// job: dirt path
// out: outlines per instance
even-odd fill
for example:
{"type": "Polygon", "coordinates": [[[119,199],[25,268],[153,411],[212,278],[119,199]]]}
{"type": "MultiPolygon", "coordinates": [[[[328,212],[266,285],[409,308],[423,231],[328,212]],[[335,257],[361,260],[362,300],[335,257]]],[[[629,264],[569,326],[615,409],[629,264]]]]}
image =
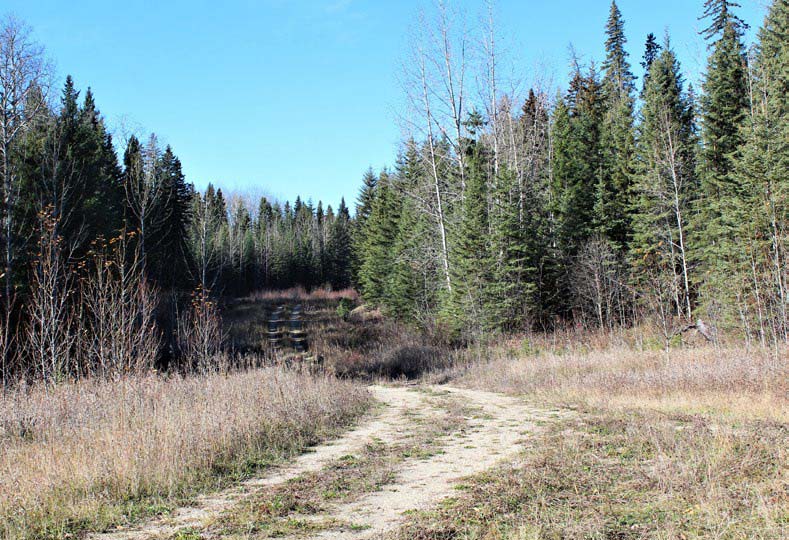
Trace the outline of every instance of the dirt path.
{"type": "Polygon", "coordinates": [[[441,439],[438,443],[440,450],[426,457],[409,459],[400,464],[393,481],[369,493],[363,493],[349,501],[330,504],[318,514],[307,517],[311,521],[336,524],[307,538],[344,539],[365,539],[377,537],[396,528],[408,510],[429,508],[452,494],[456,485],[463,477],[483,471],[518,452],[522,440],[541,423],[566,413],[536,409],[517,399],[493,393],[441,386],[427,387],[392,387],[376,386],[371,388],[375,396],[384,406],[373,418],[339,438],[316,447],[287,466],[274,470],[264,477],[250,480],[222,492],[199,498],[194,507],[180,509],[172,515],[130,530],[121,530],[91,537],[98,540],[139,540],[170,537],[181,531],[206,531],[206,537],[217,537],[210,527],[221,516],[249,497],[259,495],[272,487],[311,473],[318,473],[344,456],[360,454],[370,442],[396,443],[412,436],[418,425],[432,422],[447,413],[440,404],[450,401],[464,405],[467,412],[463,428],[441,439]]]}

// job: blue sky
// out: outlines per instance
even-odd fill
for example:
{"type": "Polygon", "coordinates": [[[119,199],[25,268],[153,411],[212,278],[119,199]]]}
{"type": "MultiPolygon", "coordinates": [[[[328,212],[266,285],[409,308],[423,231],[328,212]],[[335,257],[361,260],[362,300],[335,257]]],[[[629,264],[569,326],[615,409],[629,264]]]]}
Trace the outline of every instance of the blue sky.
{"type": "MultiPolygon", "coordinates": [[[[397,75],[407,50],[409,32],[420,9],[431,4],[425,0],[259,0],[191,1],[5,0],[0,8],[26,20],[55,63],[59,83],[70,73],[79,88],[92,87],[100,108],[119,137],[130,131],[155,132],[181,157],[188,180],[202,188],[210,181],[225,189],[292,199],[297,195],[335,205],[341,196],[354,201],[364,170],[392,164],[401,134],[396,118],[403,99],[397,75]]],[[[499,0],[496,8],[507,51],[525,88],[538,74],[563,85],[568,69],[571,42],[584,61],[601,59],[609,0],[499,0]]],[[[632,63],[637,66],[648,31],[661,37],[667,27],[690,80],[697,79],[705,64],[705,45],[697,34],[703,23],[697,21],[704,0],[618,0],[626,22],[632,63]]],[[[755,29],[762,23],[765,0],[742,0],[741,16],[755,29]]],[[[458,2],[473,21],[484,2],[467,0],[458,2]]]]}

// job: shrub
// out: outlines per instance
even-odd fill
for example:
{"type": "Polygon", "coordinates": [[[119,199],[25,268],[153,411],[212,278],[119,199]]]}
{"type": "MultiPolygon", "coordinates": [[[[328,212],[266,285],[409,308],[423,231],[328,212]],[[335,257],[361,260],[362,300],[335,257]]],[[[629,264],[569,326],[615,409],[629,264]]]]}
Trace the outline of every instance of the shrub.
{"type": "Polygon", "coordinates": [[[401,346],[385,354],[378,363],[376,371],[382,376],[390,378],[400,378],[415,379],[425,373],[448,367],[450,363],[441,350],[434,347],[424,346],[401,346]]]}
{"type": "Polygon", "coordinates": [[[343,320],[347,320],[350,313],[353,308],[353,303],[350,299],[346,297],[342,297],[339,302],[336,311],[338,316],[342,318],[343,320]]]}

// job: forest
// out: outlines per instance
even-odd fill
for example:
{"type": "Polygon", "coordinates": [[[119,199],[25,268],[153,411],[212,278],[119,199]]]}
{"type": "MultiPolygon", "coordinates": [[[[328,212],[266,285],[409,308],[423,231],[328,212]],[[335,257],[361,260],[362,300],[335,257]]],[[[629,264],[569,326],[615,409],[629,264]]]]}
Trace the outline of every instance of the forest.
{"type": "Polygon", "coordinates": [[[743,42],[748,24],[737,16],[737,4],[728,0],[706,0],[701,16],[709,57],[700,90],[687,85],[667,32],[661,39],[649,33],[639,61],[645,73],[640,82],[633,76],[623,15],[613,1],[605,28],[605,58],[584,64],[574,55],[568,88],[553,95],[549,88],[531,87],[524,100],[508,92],[493,15],[472,34],[443,3],[434,21],[423,21],[405,68],[404,90],[411,108],[406,113],[411,135],[402,142],[394,169],[366,172],[352,217],[344,199],[336,209],[299,198],[292,203],[234,195],[229,200],[211,184],[200,193],[186,180],[174,148],[161,146],[155,134],[122,140],[122,153],[108,130],[91,89],[79,90],[70,76],[58,91],[45,53],[23,22],[7,18],[2,29],[2,239],[2,379],[56,379],[139,363],[138,350],[152,351],[142,363],[171,362],[183,357],[177,331],[193,296],[206,308],[212,298],[240,296],[259,289],[325,285],[339,289],[354,285],[367,303],[402,321],[439,329],[454,339],[472,340],[493,332],[546,331],[569,325],[610,329],[650,324],[658,329],[667,346],[683,330],[696,327],[709,341],[730,335],[769,347],[789,339],[786,250],[789,207],[787,200],[787,15],[785,2],[774,2],[754,44],[743,42]],[[120,327],[138,338],[107,357],[120,327]],[[104,327],[110,311],[122,306],[113,327],[104,327]]]}
{"type": "Polygon", "coordinates": [[[90,89],[79,91],[69,75],[62,90],[51,89],[52,74],[42,48],[31,39],[29,27],[10,17],[3,24],[1,37],[2,94],[2,224],[3,282],[0,351],[4,384],[20,379],[53,381],[88,375],[108,375],[151,366],[191,370],[185,350],[197,316],[219,316],[213,298],[243,295],[258,289],[327,285],[341,289],[350,285],[351,217],[343,199],[336,210],[298,198],[292,204],[234,195],[228,199],[210,183],[202,194],[186,181],[179,158],[169,145],[163,149],[154,133],[142,141],[130,134],[120,155],[90,89]]]}
{"type": "Polygon", "coordinates": [[[354,225],[355,282],[366,300],[403,319],[435,326],[467,338],[498,331],[550,330],[569,325],[607,330],[649,324],[658,329],[667,345],[688,327],[698,328],[710,341],[727,335],[769,347],[787,340],[787,260],[789,122],[787,118],[788,13],[786,2],[774,1],[753,45],[743,42],[748,24],[737,16],[738,3],[727,0],[707,0],[700,15],[708,56],[701,89],[688,85],[668,35],[649,34],[637,57],[645,73],[640,81],[633,75],[624,16],[613,1],[604,32],[605,57],[584,65],[574,51],[569,86],[553,95],[551,87],[533,87],[523,100],[505,90],[511,88],[493,17],[471,31],[446,7],[421,26],[405,71],[412,137],[403,141],[395,168],[365,174],[354,225]]]}

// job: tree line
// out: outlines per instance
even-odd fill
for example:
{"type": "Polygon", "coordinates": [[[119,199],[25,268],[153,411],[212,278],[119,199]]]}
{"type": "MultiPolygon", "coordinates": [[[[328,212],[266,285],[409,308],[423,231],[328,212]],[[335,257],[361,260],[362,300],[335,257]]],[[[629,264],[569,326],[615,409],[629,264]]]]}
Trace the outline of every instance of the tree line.
{"type": "Polygon", "coordinates": [[[225,295],[243,295],[257,289],[297,285],[347,287],[350,283],[351,217],[343,200],[337,209],[296,199],[294,203],[226,196],[211,184],[203,193],[186,181],[180,160],[170,146],[162,146],[155,134],[141,140],[134,134],[124,141],[121,157],[90,88],[81,93],[69,75],[61,91],[51,92],[53,74],[42,48],[32,39],[29,27],[10,16],[0,25],[0,268],[0,375],[4,383],[21,379],[55,380],[72,376],[117,374],[155,365],[189,369],[200,360],[188,351],[209,351],[221,333],[205,327],[217,324],[216,298],[225,295]]]}
{"type": "Polygon", "coordinates": [[[789,78],[789,1],[774,0],[753,46],[744,44],[745,22],[737,16],[738,4],[729,0],[705,0],[700,16],[708,25],[702,33],[709,52],[701,90],[687,84],[669,36],[647,35],[641,65],[645,72],[640,82],[632,73],[622,12],[613,1],[605,29],[605,59],[585,66],[574,57],[567,89],[554,96],[544,89],[534,87],[521,102],[508,89],[492,10],[479,30],[470,31],[446,3],[439,3],[434,16],[424,16],[407,63],[405,91],[410,107],[403,117],[412,135],[403,142],[395,168],[365,175],[357,205],[354,229],[354,278],[365,299],[398,317],[427,324],[435,319],[456,333],[553,328],[567,322],[609,329],[649,321],[659,327],[667,342],[684,328],[699,324],[711,340],[723,333],[735,333],[766,346],[789,338],[786,253],[789,218],[789,78]]]}

